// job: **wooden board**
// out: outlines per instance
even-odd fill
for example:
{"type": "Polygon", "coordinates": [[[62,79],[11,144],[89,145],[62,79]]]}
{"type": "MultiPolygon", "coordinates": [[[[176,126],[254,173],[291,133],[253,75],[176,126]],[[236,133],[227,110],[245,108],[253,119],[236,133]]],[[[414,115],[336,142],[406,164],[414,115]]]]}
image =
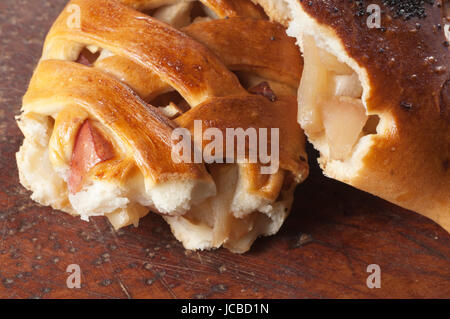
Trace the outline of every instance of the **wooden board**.
{"type": "Polygon", "coordinates": [[[115,233],[105,218],[95,218],[89,223],[36,204],[29,199],[29,193],[19,184],[15,156],[23,138],[14,121],[30,77],[40,55],[43,39],[51,24],[63,7],[65,0],[38,1],[30,0],[1,0],[0,5],[0,273],[0,297],[5,298],[290,298],[425,298],[450,298],[450,236],[441,228],[427,219],[335,181],[323,177],[313,160],[311,177],[297,189],[293,212],[278,235],[269,238],[259,239],[250,252],[244,255],[234,255],[223,249],[207,252],[188,252],[176,241],[159,215],[150,215],[144,218],[139,228],[130,227],[115,233]],[[71,264],[79,264],[82,272],[82,289],[68,289],[66,267],[71,264]],[[369,264],[378,264],[381,268],[381,289],[369,289],[366,284],[367,275],[366,269],[369,264]],[[309,234],[313,241],[301,246],[301,234],[309,234]]]}

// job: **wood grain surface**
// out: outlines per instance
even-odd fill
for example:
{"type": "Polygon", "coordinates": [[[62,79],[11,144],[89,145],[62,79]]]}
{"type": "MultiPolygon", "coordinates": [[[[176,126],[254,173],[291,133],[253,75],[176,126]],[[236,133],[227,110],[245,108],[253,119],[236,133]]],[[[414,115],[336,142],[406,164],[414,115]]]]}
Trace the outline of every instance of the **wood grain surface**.
{"type": "Polygon", "coordinates": [[[187,252],[172,236],[168,227],[159,216],[152,214],[143,219],[139,228],[131,227],[115,232],[105,218],[95,218],[89,223],[48,208],[39,206],[29,199],[29,193],[19,184],[15,156],[23,138],[13,119],[19,112],[22,97],[41,52],[43,39],[50,26],[65,4],[66,0],[0,0],[0,297],[5,298],[293,298],[450,298],[450,235],[429,220],[338,182],[323,177],[313,158],[310,178],[297,188],[295,204],[292,213],[278,235],[258,240],[251,251],[244,255],[235,255],[223,249],[204,252],[187,252]],[[68,289],[66,267],[71,264],[79,264],[82,272],[82,288],[68,289]],[[366,284],[367,275],[366,269],[369,264],[378,264],[381,268],[381,289],[369,289],[366,284]]]}

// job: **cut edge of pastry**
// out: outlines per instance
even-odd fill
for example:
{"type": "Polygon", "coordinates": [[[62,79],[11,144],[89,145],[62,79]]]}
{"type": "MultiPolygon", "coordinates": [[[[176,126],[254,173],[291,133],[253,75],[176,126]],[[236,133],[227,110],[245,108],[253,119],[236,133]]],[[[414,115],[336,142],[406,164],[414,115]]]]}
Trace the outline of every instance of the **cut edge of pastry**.
{"type": "Polygon", "coordinates": [[[173,234],[183,245],[186,249],[193,250],[217,249],[223,246],[232,252],[241,254],[247,252],[258,237],[274,235],[278,232],[289,214],[293,200],[295,187],[298,183],[293,183],[290,187],[281,189],[278,198],[272,200],[250,191],[246,186],[247,179],[243,176],[246,172],[245,164],[234,164],[225,166],[212,168],[212,174],[218,188],[218,194],[208,199],[200,205],[195,206],[186,214],[182,216],[164,216],[165,221],[170,225],[173,234]]]}
{"type": "Polygon", "coordinates": [[[378,134],[386,134],[395,124],[388,113],[377,114],[367,110],[366,104],[371,88],[367,71],[358,64],[346,51],[340,39],[332,28],[322,25],[305,13],[297,0],[284,0],[280,1],[258,0],[272,19],[280,22],[288,26],[287,32],[289,36],[296,38],[304,58],[304,68],[301,83],[299,89],[299,105],[298,120],[307,135],[309,140],[320,153],[319,163],[327,176],[349,183],[359,176],[364,167],[363,159],[374,144],[374,137],[378,134]]]}

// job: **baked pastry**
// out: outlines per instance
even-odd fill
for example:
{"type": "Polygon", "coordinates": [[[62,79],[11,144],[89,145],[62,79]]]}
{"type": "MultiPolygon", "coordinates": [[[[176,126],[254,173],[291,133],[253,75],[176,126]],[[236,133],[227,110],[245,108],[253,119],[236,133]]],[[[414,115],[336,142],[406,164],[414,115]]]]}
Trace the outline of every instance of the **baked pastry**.
{"type": "MultiPolygon", "coordinates": [[[[147,0],[72,0],[53,25],[45,41],[42,57],[23,100],[22,114],[18,118],[19,125],[26,138],[17,156],[21,184],[31,191],[33,200],[88,220],[90,216],[105,215],[116,229],[138,222],[150,210],[163,215],[180,241],[189,249],[206,249],[224,246],[235,252],[246,252],[258,236],[275,234],[289,213],[295,186],[306,178],[308,171],[302,130],[295,120],[297,111],[296,92],[300,79],[302,61],[293,39],[287,37],[281,25],[268,21],[262,9],[247,0],[205,0],[201,1],[147,0]],[[181,128],[194,131],[197,122],[205,129],[214,128],[226,135],[227,128],[279,129],[279,169],[264,175],[265,161],[250,161],[251,148],[246,146],[244,158],[236,163],[211,163],[174,160],[174,132],[181,128]]],[[[202,141],[189,141],[195,152],[209,146],[202,141]]],[[[229,156],[216,148],[214,158],[229,156]]]]}
{"type": "Polygon", "coordinates": [[[445,29],[448,33],[449,1],[333,1],[259,0],[254,2],[261,4],[273,19],[289,26],[288,34],[296,38],[303,54],[305,64],[299,91],[299,121],[309,139],[320,152],[319,162],[326,175],[349,184],[431,218],[450,232],[450,71],[449,39],[445,37],[445,29]],[[380,25],[375,25],[377,8],[380,8],[380,25]]]}

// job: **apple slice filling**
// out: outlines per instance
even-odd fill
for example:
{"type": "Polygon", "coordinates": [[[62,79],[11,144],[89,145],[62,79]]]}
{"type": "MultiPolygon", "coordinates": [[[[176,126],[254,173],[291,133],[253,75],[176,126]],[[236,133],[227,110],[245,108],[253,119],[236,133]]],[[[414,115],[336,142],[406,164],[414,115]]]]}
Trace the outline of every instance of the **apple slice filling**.
{"type": "Polygon", "coordinates": [[[329,146],[330,157],[339,160],[345,160],[349,155],[360,136],[361,132],[367,121],[367,117],[360,99],[341,96],[336,96],[330,100],[321,104],[323,124],[324,125],[326,138],[329,146]]]}
{"type": "Polygon", "coordinates": [[[333,55],[318,47],[312,37],[305,36],[303,40],[303,50],[305,65],[299,92],[300,101],[299,120],[312,141],[322,154],[332,160],[344,161],[350,157],[355,146],[362,137],[369,134],[375,134],[378,123],[378,115],[368,115],[362,100],[363,88],[357,74],[346,64],[340,61],[333,55]]]}

